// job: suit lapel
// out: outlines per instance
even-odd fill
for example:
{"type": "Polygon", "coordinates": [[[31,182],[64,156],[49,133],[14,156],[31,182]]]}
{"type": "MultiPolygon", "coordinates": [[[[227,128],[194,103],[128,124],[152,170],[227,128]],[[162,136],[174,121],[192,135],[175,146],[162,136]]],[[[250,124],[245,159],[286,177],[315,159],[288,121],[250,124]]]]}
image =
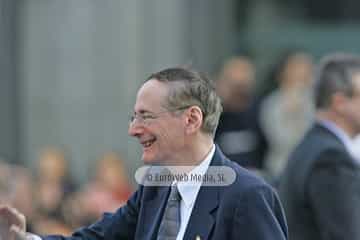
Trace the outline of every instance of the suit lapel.
{"type": "MultiPolygon", "coordinates": [[[[215,223],[215,216],[219,201],[219,187],[215,186],[202,186],[199,192],[186,229],[183,239],[197,239],[198,236],[201,239],[208,239],[215,223]]],[[[144,201],[143,215],[138,224],[141,230],[140,239],[151,240],[156,240],[160,223],[166,204],[167,199],[170,192],[170,187],[159,187],[155,195],[148,198],[149,200],[144,201]]],[[[223,155],[218,147],[216,147],[214,156],[211,162],[210,166],[221,166],[224,164],[222,160],[223,155]]]]}
{"type": "Polygon", "coordinates": [[[141,239],[151,240],[156,239],[160,223],[164,210],[169,193],[169,187],[159,187],[158,191],[155,197],[149,200],[144,202],[144,206],[143,211],[144,211],[143,216],[141,219],[142,220],[139,224],[142,230],[141,232],[142,234],[140,238],[141,239]]]}
{"type": "MultiPolygon", "coordinates": [[[[185,232],[184,239],[196,239],[200,236],[200,239],[208,239],[210,235],[212,229],[215,223],[215,218],[216,210],[218,206],[219,202],[219,186],[202,186],[199,192],[193,209],[185,232]]],[[[212,160],[210,166],[223,166],[222,157],[222,153],[217,146],[212,160]]]]}
{"type": "Polygon", "coordinates": [[[199,192],[193,209],[185,232],[184,239],[196,239],[198,235],[202,239],[208,239],[215,222],[215,216],[216,210],[218,206],[218,187],[202,186],[199,192]]]}

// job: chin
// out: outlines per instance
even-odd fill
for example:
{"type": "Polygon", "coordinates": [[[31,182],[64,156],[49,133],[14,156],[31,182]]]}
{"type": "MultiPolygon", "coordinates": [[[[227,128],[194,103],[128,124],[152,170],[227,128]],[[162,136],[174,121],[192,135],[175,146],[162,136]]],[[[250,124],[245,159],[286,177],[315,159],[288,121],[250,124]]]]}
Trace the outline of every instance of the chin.
{"type": "Polygon", "coordinates": [[[142,160],[145,165],[149,165],[160,166],[165,165],[165,163],[154,157],[150,157],[146,156],[143,155],[142,160]]]}
{"type": "Polygon", "coordinates": [[[142,160],[142,162],[146,165],[153,164],[153,161],[149,159],[143,157],[142,160]]]}
{"type": "Polygon", "coordinates": [[[156,161],[154,157],[148,156],[144,154],[143,153],[142,160],[145,165],[152,165],[156,164],[156,161]]]}

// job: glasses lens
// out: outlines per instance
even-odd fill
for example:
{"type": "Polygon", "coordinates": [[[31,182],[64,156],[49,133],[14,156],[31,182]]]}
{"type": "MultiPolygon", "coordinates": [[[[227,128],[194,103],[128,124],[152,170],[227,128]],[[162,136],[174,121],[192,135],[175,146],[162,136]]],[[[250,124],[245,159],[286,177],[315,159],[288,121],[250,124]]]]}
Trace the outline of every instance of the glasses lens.
{"type": "Polygon", "coordinates": [[[134,116],[136,115],[130,115],[129,118],[129,123],[133,123],[136,117],[134,116]]]}

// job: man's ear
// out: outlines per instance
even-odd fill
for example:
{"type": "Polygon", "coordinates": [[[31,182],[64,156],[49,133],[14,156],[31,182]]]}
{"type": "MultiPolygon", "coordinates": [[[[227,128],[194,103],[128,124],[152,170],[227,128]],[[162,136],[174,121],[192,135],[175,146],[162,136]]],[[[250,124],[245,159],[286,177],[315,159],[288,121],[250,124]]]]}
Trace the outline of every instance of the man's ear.
{"type": "Polygon", "coordinates": [[[191,106],[186,112],[186,125],[185,130],[187,134],[191,134],[194,133],[200,129],[203,121],[203,114],[201,110],[198,106],[191,106]]]}

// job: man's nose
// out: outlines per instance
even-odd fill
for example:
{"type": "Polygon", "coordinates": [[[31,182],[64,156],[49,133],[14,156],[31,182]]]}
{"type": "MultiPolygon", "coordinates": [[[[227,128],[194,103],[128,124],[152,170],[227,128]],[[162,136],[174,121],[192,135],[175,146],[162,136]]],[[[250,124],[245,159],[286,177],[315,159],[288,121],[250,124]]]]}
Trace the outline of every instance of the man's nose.
{"type": "Polygon", "coordinates": [[[136,137],[140,135],[143,131],[143,129],[139,124],[138,125],[136,121],[134,121],[129,124],[128,133],[131,136],[136,137]]]}

